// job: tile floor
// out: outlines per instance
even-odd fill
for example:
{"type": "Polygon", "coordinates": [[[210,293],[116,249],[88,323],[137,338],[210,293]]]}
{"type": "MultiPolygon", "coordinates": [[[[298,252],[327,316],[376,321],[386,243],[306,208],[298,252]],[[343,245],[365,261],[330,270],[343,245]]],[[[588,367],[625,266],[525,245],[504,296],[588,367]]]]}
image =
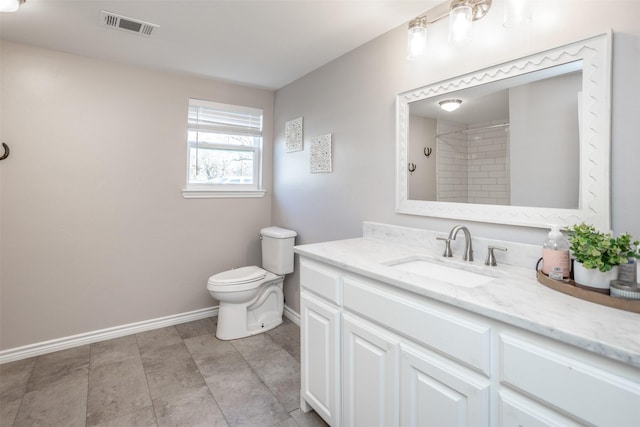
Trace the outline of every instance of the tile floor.
{"type": "Polygon", "coordinates": [[[186,426],[271,426],[286,427],[327,426],[313,411],[305,415],[299,408],[300,370],[300,340],[299,327],[286,319],[282,325],[266,333],[234,341],[221,341],[215,338],[216,318],[209,318],[101,342],[0,365],[0,426],[186,426]]]}

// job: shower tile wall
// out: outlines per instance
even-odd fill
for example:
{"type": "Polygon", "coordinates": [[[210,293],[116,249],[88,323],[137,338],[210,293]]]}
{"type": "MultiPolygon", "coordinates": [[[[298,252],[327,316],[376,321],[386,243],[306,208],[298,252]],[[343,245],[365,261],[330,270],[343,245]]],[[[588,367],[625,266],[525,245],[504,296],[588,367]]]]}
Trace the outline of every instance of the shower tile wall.
{"type": "MultiPolygon", "coordinates": [[[[438,138],[437,143],[438,147],[437,166],[437,189],[438,201],[455,202],[467,203],[468,197],[468,145],[467,136],[461,133],[454,133],[438,138]]],[[[463,126],[453,123],[438,120],[437,125],[437,134],[453,132],[464,130],[463,126]]]]}
{"type": "MultiPolygon", "coordinates": [[[[509,154],[508,133],[502,128],[495,128],[465,134],[461,133],[447,135],[439,138],[438,150],[438,200],[452,202],[510,205],[509,162],[509,154]]],[[[438,134],[463,130],[468,128],[451,122],[438,121],[438,134]]],[[[506,122],[507,120],[474,124],[472,128],[478,128],[506,122]]]]}

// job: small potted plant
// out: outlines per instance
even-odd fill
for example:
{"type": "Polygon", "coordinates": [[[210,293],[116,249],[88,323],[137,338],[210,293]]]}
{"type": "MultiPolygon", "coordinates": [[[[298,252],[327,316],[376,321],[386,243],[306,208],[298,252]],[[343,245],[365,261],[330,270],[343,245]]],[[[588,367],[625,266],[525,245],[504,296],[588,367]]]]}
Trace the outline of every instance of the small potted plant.
{"type": "Polygon", "coordinates": [[[627,263],[629,259],[638,257],[636,249],[639,243],[638,241],[631,242],[631,235],[625,233],[615,238],[610,234],[598,231],[594,226],[583,223],[568,228],[570,248],[572,254],[575,259],[574,266],[574,278],[577,283],[600,291],[609,289],[610,281],[617,279],[619,265],[627,263]]]}

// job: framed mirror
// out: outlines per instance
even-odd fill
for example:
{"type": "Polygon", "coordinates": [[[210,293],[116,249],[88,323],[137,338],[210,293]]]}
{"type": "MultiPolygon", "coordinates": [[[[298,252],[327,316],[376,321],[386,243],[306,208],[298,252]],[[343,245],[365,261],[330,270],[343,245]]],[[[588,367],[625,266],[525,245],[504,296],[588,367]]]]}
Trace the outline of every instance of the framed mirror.
{"type": "Polygon", "coordinates": [[[611,33],[605,33],[574,43],[541,52],[471,73],[404,92],[397,96],[396,209],[398,213],[546,228],[550,224],[569,225],[585,221],[603,230],[610,230],[610,149],[611,33]]]}

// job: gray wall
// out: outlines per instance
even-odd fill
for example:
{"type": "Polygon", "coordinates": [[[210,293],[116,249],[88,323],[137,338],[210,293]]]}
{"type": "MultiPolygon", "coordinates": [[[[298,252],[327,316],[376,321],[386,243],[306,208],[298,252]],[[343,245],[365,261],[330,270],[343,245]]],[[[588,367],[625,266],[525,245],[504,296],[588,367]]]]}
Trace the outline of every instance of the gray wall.
{"type": "Polygon", "coordinates": [[[516,206],[544,207],[577,209],[579,205],[579,162],[572,161],[580,156],[579,144],[578,97],[582,83],[582,73],[574,73],[567,75],[557,76],[509,89],[511,178],[511,203],[516,206]]]}
{"type": "Polygon", "coordinates": [[[271,196],[273,92],[148,70],[5,42],[1,46],[1,138],[11,146],[11,156],[0,164],[1,190],[1,348],[5,349],[218,305],[205,289],[209,275],[237,266],[260,263],[259,229],[270,224],[271,196]],[[186,122],[189,97],[263,108],[265,113],[264,166],[267,197],[254,199],[184,199],[181,193],[186,177],[186,122]]]}
{"type": "MultiPolygon", "coordinates": [[[[610,29],[614,30],[612,118],[612,226],[616,233],[627,231],[640,238],[640,171],[638,167],[640,124],[640,79],[640,30],[636,17],[640,15],[640,3],[611,1],[564,2],[534,2],[533,23],[524,29],[510,30],[503,28],[501,3],[497,1],[488,16],[474,24],[474,38],[470,46],[456,49],[446,46],[446,21],[429,27],[429,53],[424,60],[414,63],[405,60],[406,26],[401,26],[277,91],[275,99],[273,223],[298,231],[298,244],[361,236],[361,221],[368,220],[447,232],[457,221],[395,214],[395,97],[397,93],[555,46],[576,41],[610,29]],[[334,173],[329,174],[309,174],[308,138],[333,132],[334,173]],[[304,115],[305,151],[286,154],[284,144],[284,122],[304,115]],[[578,20],[574,7],[580,5],[578,20]]],[[[468,222],[471,232],[477,236],[539,244],[544,241],[547,230],[468,222]]],[[[299,306],[299,280],[295,273],[285,281],[286,302],[296,310],[299,306]]]]}
{"type": "Polygon", "coordinates": [[[437,132],[437,120],[430,118],[418,116],[410,116],[408,134],[409,141],[408,146],[408,160],[416,165],[416,170],[409,175],[408,192],[408,198],[411,200],[437,200],[436,182],[437,162],[437,144],[435,136],[437,132]],[[431,147],[432,151],[430,157],[425,157],[424,150],[431,147]]]}

